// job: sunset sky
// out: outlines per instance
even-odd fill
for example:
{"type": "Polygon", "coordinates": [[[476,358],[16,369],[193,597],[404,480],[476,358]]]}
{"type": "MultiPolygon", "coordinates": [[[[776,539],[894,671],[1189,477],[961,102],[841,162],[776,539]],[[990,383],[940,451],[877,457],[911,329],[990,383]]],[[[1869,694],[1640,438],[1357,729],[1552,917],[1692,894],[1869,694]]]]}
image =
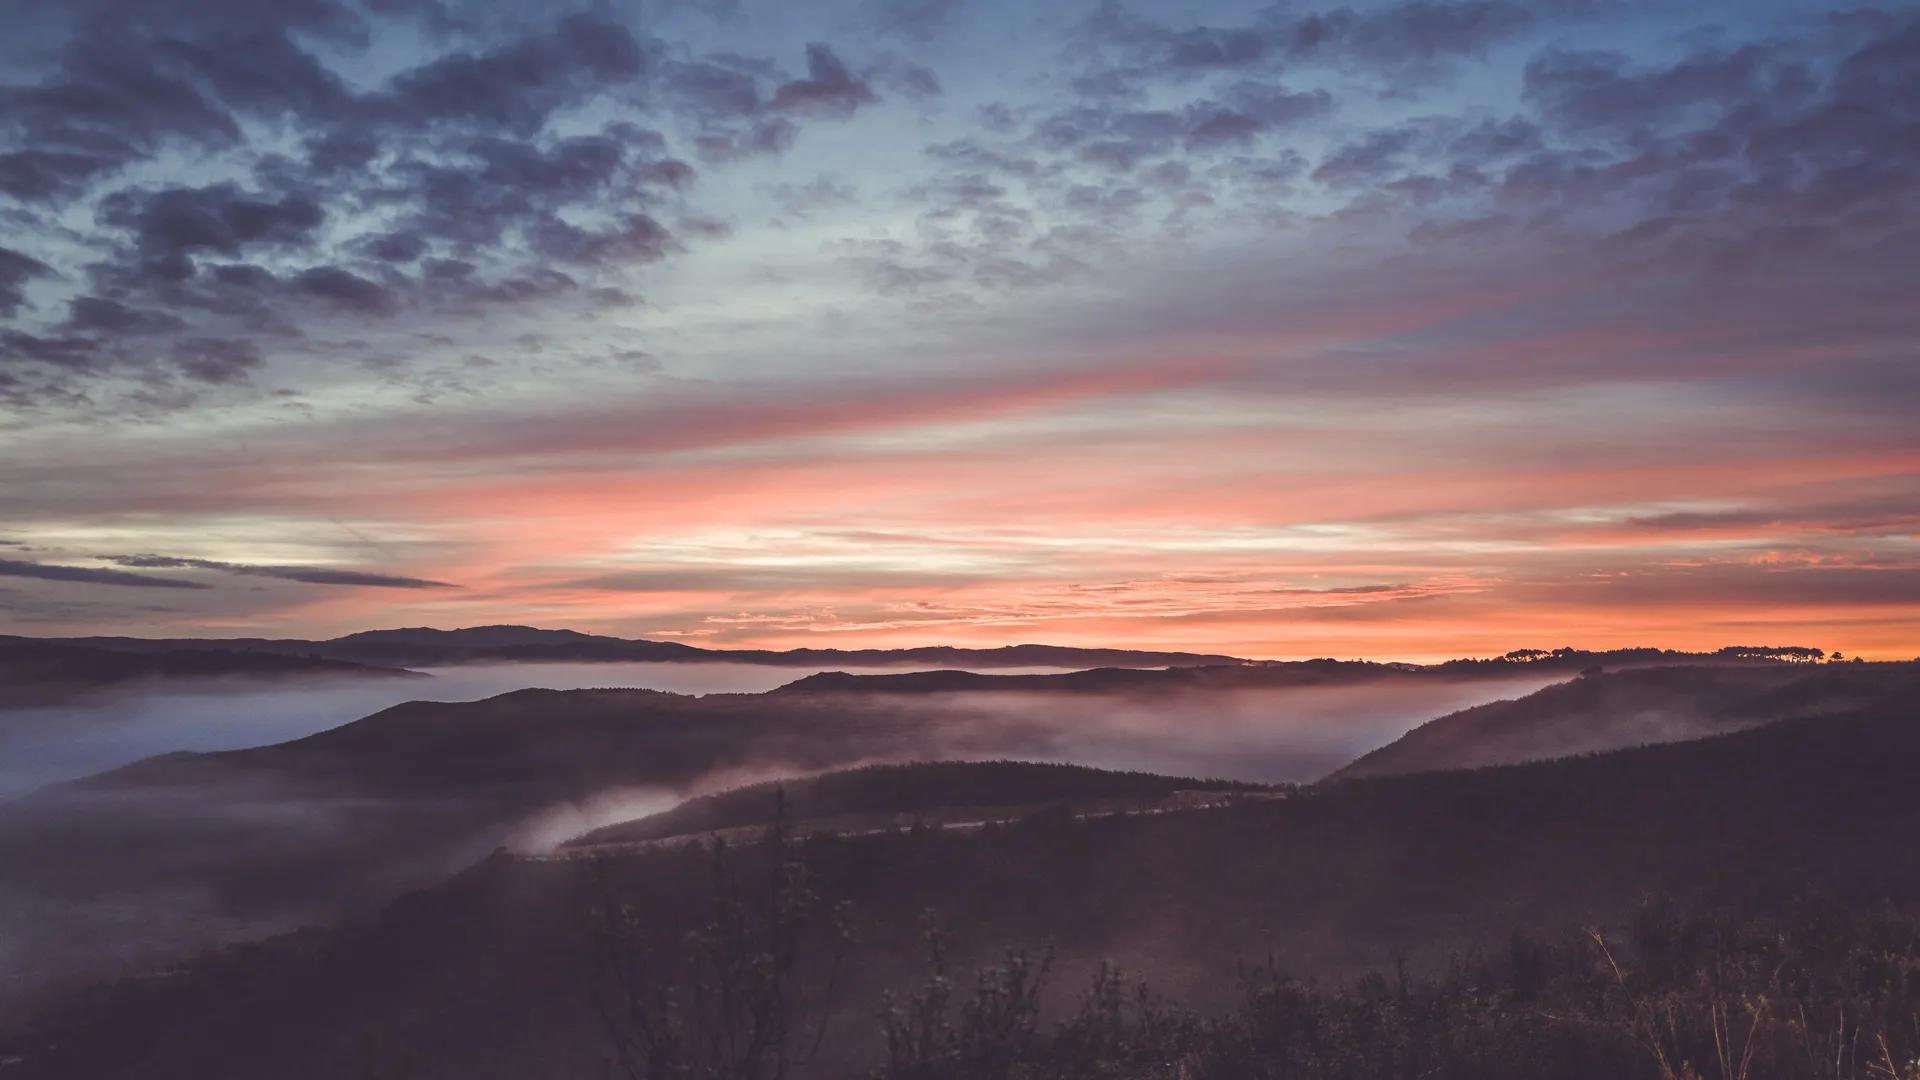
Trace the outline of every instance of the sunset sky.
{"type": "Polygon", "coordinates": [[[379,626],[526,623],[724,647],[1049,643],[1418,659],[1556,646],[1802,644],[1899,659],[1920,654],[1920,16],[1913,4],[1451,0],[1178,4],[911,0],[474,5],[417,0],[74,0],[8,7],[0,50],[0,633],[326,636],[379,626]]]}

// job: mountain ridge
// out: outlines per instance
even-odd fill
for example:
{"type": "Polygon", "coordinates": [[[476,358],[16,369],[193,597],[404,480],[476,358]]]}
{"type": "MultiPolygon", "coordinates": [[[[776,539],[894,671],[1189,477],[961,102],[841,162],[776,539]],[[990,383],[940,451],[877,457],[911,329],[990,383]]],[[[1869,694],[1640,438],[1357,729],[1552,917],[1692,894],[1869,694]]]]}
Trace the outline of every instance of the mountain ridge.
{"type": "Polygon", "coordinates": [[[330,657],[224,648],[165,648],[131,651],[77,643],[73,640],[0,636],[0,707],[47,704],[89,692],[146,680],[281,679],[339,676],[422,679],[430,676],[401,667],[372,664],[330,657]]]}
{"type": "Polygon", "coordinates": [[[322,657],[362,663],[382,663],[410,667],[508,661],[667,662],[732,662],[782,666],[894,666],[912,664],[995,667],[1152,667],[1242,664],[1245,659],[1221,654],[1028,644],[983,648],[939,645],[891,649],[709,649],[673,642],[590,634],[572,630],[501,624],[445,630],[431,627],[372,629],[328,639],[262,638],[144,638],[123,636],[34,639],[128,652],[213,649],[322,657]]]}
{"type": "Polygon", "coordinates": [[[986,648],[946,645],[881,648],[710,649],[674,642],[508,624],[459,628],[411,627],[369,629],[329,639],[269,638],[152,638],[113,636],[15,639],[129,652],[220,650],[314,657],[380,666],[421,667],[490,662],[728,662],[830,669],[841,664],[850,667],[1015,668],[1024,667],[1141,669],[1234,666],[1282,666],[1302,671],[1364,664],[1378,671],[1397,669],[1481,674],[1491,670],[1579,670],[1588,666],[1644,666],[1666,664],[1794,664],[1825,654],[1805,647],[1730,646],[1707,652],[1651,648],[1518,650],[1493,658],[1462,658],[1427,664],[1321,658],[1302,660],[1260,660],[1213,653],[1020,643],[986,648]]]}

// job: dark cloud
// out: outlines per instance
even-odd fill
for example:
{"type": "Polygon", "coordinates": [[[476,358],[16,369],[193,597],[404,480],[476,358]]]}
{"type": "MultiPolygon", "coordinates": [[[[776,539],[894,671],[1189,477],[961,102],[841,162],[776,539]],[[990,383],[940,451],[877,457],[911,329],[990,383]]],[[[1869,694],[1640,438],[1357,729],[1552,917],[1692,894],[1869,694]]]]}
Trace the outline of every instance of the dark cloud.
{"type": "Polygon", "coordinates": [[[767,74],[756,65],[742,64],[737,58],[723,57],[701,60],[674,61],[666,67],[660,86],[681,108],[694,117],[707,122],[724,122],[757,115],[765,106],[761,85],[767,74]]]}
{"type": "Polygon", "coordinates": [[[173,356],[176,366],[189,377],[209,384],[225,384],[245,381],[251,371],[261,366],[263,359],[256,344],[243,339],[193,338],[175,345],[173,356]]]}
{"type": "Polygon", "coordinates": [[[336,129],[308,139],[305,144],[307,169],[314,175],[322,177],[345,171],[363,168],[377,157],[381,149],[381,140],[369,131],[345,129],[336,129]]]}
{"type": "Polygon", "coordinates": [[[187,5],[98,2],[71,6],[73,30],[51,72],[35,82],[0,86],[0,132],[10,131],[28,149],[0,157],[0,189],[22,200],[50,201],[72,198],[98,178],[180,143],[205,150],[229,147],[244,141],[243,119],[297,116],[307,120],[344,114],[355,100],[342,81],[288,35],[295,29],[349,40],[361,20],[342,6],[329,3],[271,4],[242,17],[216,3],[187,5]]]}
{"type": "Polygon", "coordinates": [[[428,241],[417,233],[401,232],[388,232],[365,237],[358,242],[357,247],[368,256],[386,262],[403,263],[417,261],[428,249],[428,241]]]}
{"type": "Polygon", "coordinates": [[[1846,21],[1845,33],[1813,34],[1792,43],[1763,40],[1699,48],[1674,60],[1651,64],[1616,53],[1546,48],[1524,65],[1521,115],[1471,123],[1443,115],[1357,133],[1319,161],[1313,179],[1352,200],[1338,214],[1374,218],[1406,210],[1413,239],[1465,249],[1523,229],[1577,246],[1583,259],[1607,264],[1611,273],[1698,274],[1725,280],[1744,275],[1848,277],[1869,294],[1899,274],[1898,238],[1920,234],[1920,98],[1902,91],[1920,83],[1920,17],[1881,15],[1846,21]]]}
{"type": "Polygon", "coordinates": [[[544,149],[527,143],[488,137],[479,138],[468,144],[467,151],[478,164],[477,175],[484,184],[507,189],[536,191],[543,200],[572,201],[583,199],[602,191],[629,162],[632,151],[644,151],[653,162],[664,149],[664,140],[657,132],[645,131],[629,125],[618,125],[597,135],[562,138],[544,149]]]}
{"type": "Polygon", "coordinates": [[[1184,141],[1189,149],[1229,143],[1242,143],[1265,132],[1285,128],[1326,115],[1333,110],[1333,98],[1325,91],[1289,92],[1275,85],[1255,82],[1241,82],[1228,87],[1222,93],[1220,101],[1207,100],[1189,106],[1184,113],[1184,141]]]}
{"type": "Polygon", "coordinates": [[[674,242],[670,233],[652,217],[644,214],[626,214],[604,228],[582,228],[553,216],[536,222],[527,230],[527,240],[535,252],[556,261],[572,264],[596,264],[616,260],[629,262],[658,260],[673,248],[674,242]]]}
{"type": "Polygon", "coordinates": [[[1670,67],[1637,72],[1628,58],[1617,53],[1550,51],[1532,59],[1523,74],[1525,99],[1543,114],[1563,128],[1631,133],[1657,127],[1705,106],[1723,112],[1763,98],[1770,107],[1778,108],[1810,87],[1809,76],[1767,47],[1753,45],[1727,54],[1698,54],[1670,67]]]}
{"type": "Polygon", "coordinates": [[[472,280],[464,282],[463,287],[448,291],[449,298],[457,303],[521,303],[531,300],[563,294],[577,288],[578,280],[568,274],[549,268],[540,268],[521,274],[490,281],[472,280]]]}
{"type": "Polygon", "coordinates": [[[246,564],[204,559],[153,555],[113,556],[110,561],[129,567],[153,569],[203,569],[310,584],[345,586],[421,589],[455,588],[452,584],[426,579],[322,567],[246,564]]]}
{"type": "Polygon", "coordinates": [[[1049,115],[1036,124],[1032,138],[1037,145],[1051,152],[1071,152],[1081,160],[1125,171],[1150,158],[1246,143],[1254,137],[1323,116],[1333,108],[1332,97],[1323,90],[1293,93],[1276,86],[1248,82],[1228,87],[1219,98],[1202,99],[1179,109],[1137,110],[1090,103],[1049,115]]]}
{"type": "Polygon", "coordinates": [[[920,43],[929,42],[945,31],[955,15],[964,5],[965,0],[867,0],[862,7],[862,14],[877,34],[901,38],[920,43]]]}
{"type": "Polygon", "coordinates": [[[1075,92],[1062,104],[1018,108],[999,102],[977,109],[978,135],[929,145],[925,152],[947,169],[943,174],[909,190],[927,206],[919,219],[926,242],[919,252],[868,245],[845,260],[876,288],[889,293],[934,293],[964,283],[993,288],[1028,288],[1072,278],[1126,254],[1125,232],[1157,217],[1174,229],[1187,211],[1216,206],[1223,191],[1259,187],[1253,221],[1275,214],[1276,171],[1298,172],[1298,153],[1275,145],[1287,135],[1331,116],[1337,104],[1329,90],[1284,84],[1266,62],[1274,57],[1272,28],[1180,30],[1136,17],[1117,3],[1107,3],[1075,30],[1068,58],[1081,72],[1068,82],[1075,92]],[[1204,90],[1185,89],[1205,77],[1204,90]]]}
{"type": "Polygon", "coordinates": [[[1545,146],[1542,127],[1522,117],[1515,116],[1503,121],[1485,120],[1452,136],[1446,151],[1454,160],[1488,164],[1510,158],[1518,154],[1536,152],[1545,146]]]}
{"type": "Polygon", "coordinates": [[[92,339],[69,334],[39,335],[0,327],[0,360],[9,363],[35,363],[59,367],[78,368],[87,366],[92,360],[96,343],[92,339]]]}
{"type": "Polygon", "coordinates": [[[297,195],[278,198],[244,191],[230,182],[197,188],[129,189],[113,193],[102,201],[98,215],[101,224],[132,231],[138,256],[155,262],[202,252],[235,256],[250,246],[291,246],[307,244],[326,218],[326,212],[313,198],[297,195]]]}
{"type": "Polygon", "coordinates": [[[1418,127],[1406,126],[1370,132],[1336,148],[1314,170],[1312,175],[1315,180],[1335,186],[1377,185],[1390,177],[1397,175],[1409,151],[1413,149],[1420,133],[1418,127]]]}
{"type": "Polygon", "coordinates": [[[126,336],[162,334],[179,328],[183,325],[180,320],[163,312],[135,309],[115,301],[93,296],[81,296],[69,301],[69,316],[63,327],[80,333],[107,336],[126,336]]]}
{"type": "Polygon", "coordinates": [[[1682,511],[1636,516],[1623,521],[1624,528],[1652,533],[1712,532],[1763,535],[1771,539],[1784,535],[1840,534],[1844,535],[1895,536],[1920,534],[1920,484],[1910,481],[1879,485],[1882,489],[1851,498],[1817,500],[1803,504],[1755,505],[1708,511],[1682,511]]]}
{"type": "Polygon", "coordinates": [[[391,313],[398,305],[393,292],[385,286],[336,266],[320,266],[306,270],[294,278],[294,285],[303,292],[318,298],[339,309],[365,315],[376,315],[391,313]]]}
{"type": "Polygon", "coordinates": [[[1496,44],[1513,38],[1535,25],[1537,8],[1504,0],[1418,0],[1371,11],[1347,9],[1309,15],[1279,27],[1289,55],[1295,58],[1329,57],[1374,66],[1390,71],[1454,58],[1478,56],[1496,44]]]}
{"type": "Polygon", "coordinates": [[[0,247],[0,316],[12,316],[25,304],[25,284],[32,279],[55,276],[53,270],[44,262],[8,248],[0,247]]]}
{"type": "Polygon", "coordinates": [[[68,151],[23,150],[0,155],[0,192],[24,201],[45,201],[83,188],[89,181],[121,164],[122,159],[110,154],[68,151]]]}
{"type": "MultiPolygon", "coordinates": [[[[114,27],[155,32],[187,28],[216,33],[242,34],[262,29],[295,30],[341,44],[365,45],[369,26],[354,7],[339,0],[286,0],[265,6],[250,0],[145,0],[130,4],[123,0],[73,0],[59,7],[82,24],[106,23],[114,27]]],[[[430,6],[435,0],[377,0],[366,7],[397,12],[430,6]]]]}
{"type": "Polygon", "coordinates": [[[482,136],[462,141],[456,150],[435,161],[406,162],[393,176],[400,183],[384,188],[375,197],[403,208],[402,229],[366,238],[362,251],[385,262],[410,262],[437,248],[459,253],[466,262],[514,247],[508,242],[515,237],[539,255],[562,250],[570,262],[601,262],[627,252],[643,262],[658,258],[673,247],[665,230],[645,214],[605,212],[610,204],[650,201],[653,192],[677,192],[692,182],[692,168],[667,154],[665,139],[659,132],[620,122],[596,134],[565,137],[548,143],[482,136]],[[574,212],[615,220],[604,229],[568,221],[574,212]]]}
{"type": "Polygon", "coordinates": [[[1156,79],[1189,80],[1224,73],[1277,72],[1295,65],[1322,63],[1355,68],[1402,86],[1410,80],[1431,78],[1452,61],[1478,56],[1533,29],[1543,16],[1564,17],[1582,13],[1586,4],[1525,5],[1509,0],[1421,0],[1365,9],[1342,7],[1295,15],[1287,5],[1275,5],[1253,21],[1240,26],[1174,26],[1139,17],[1117,0],[1106,0],[1079,28],[1076,51],[1104,57],[1077,77],[1075,87],[1092,96],[1131,96],[1156,79]]]}
{"type": "MultiPolygon", "coordinates": [[[[99,172],[148,156],[173,139],[214,147],[239,141],[242,129],[231,114],[177,70],[147,42],[117,29],[101,28],[71,42],[58,73],[37,84],[0,87],[0,112],[23,145],[40,151],[92,157],[100,160],[99,172]]],[[[41,192],[42,197],[69,194],[72,189],[58,183],[41,192]]],[[[42,180],[61,179],[60,171],[41,171],[42,180]]]]}
{"type": "Polygon", "coordinates": [[[192,589],[209,588],[203,584],[184,580],[152,576],[105,568],[80,567],[15,560],[0,559],[0,575],[63,582],[153,588],[192,589]]]}
{"type": "Polygon", "coordinates": [[[772,102],[774,109],[842,119],[852,116],[860,107],[877,102],[877,96],[865,80],[854,76],[828,45],[812,42],[806,48],[808,77],[785,83],[776,90],[772,102]]]}
{"type": "Polygon", "coordinates": [[[161,55],[192,71],[228,106],[238,112],[255,115],[297,115],[312,117],[341,114],[351,106],[354,95],[336,75],[288,37],[284,29],[262,27],[241,32],[215,33],[199,40],[163,39],[157,47],[161,55]]]}
{"type": "Polygon", "coordinates": [[[672,153],[670,130],[708,163],[784,152],[806,118],[843,119],[878,99],[870,78],[912,97],[939,91],[927,68],[887,56],[860,75],[822,42],[807,47],[805,77],[791,78],[774,59],[693,50],[639,33],[612,9],[513,19],[409,0],[352,6],[317,0],[265,6],[83,0],[69,12],[35,21],[41,68],[0,90],[0,193],[31,204],[82,200],[97,229],[57,237],[52,217],[24,219],[41,240],[0,250],[0,319],[23,316],[30,278],[53,277],[51,250],[81,240],[92,259],[56,299],[68,315],[0,328],[8,400],[81,400],[86,378],[135,377],[148,404],[175,375],[202,385],[238,384],[313,323],[340,316],[385,318],[425,305],[467,312],[577,291],[583,308],[633,298],[622,270],[683,250],[667,220],[695,240],[712,238],[711,217],[682,206],[656,208],[689,192],[696,171],[672,153]],[[414,43],[416,61],[376,83],[351,80],[337,59],[368,50],[388,30],[414,43]],[[628,119],[580,131],[583,111],[601,104],[628,119]],[[139,163],[162,163],[123,187],[112,178],[139,163]],[[195,183],[155,184],[151,175],[195,175],[195,183]]]}
{"type": "Polygon", "coordinates": [[[446,124],[476,125],[526,135],[537,133],[556,110],[636,81],[648,70],[647,50],[626,26],[594,16],[575,15],[548,31],[477,53],[456,51],[396,76],[387,90],[367,105],[382,123],[420,130],[446,124]]]}

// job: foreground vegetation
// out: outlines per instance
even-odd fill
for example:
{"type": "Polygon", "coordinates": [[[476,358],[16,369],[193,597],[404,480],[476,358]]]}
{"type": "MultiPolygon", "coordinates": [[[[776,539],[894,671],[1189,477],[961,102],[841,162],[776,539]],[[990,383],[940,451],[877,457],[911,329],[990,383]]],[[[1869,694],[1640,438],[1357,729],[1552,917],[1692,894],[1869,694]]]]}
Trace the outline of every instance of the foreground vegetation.
{"type": "MultiPolygon", "coordinates": [[[[1018,950],[976,973],[967,988],[948,967],[945,933],[929,925],[927,974],[915,988],[886,998],[880,1016],[886,1060],[867,1074],[877,1080],[1094,1080],[1098,1078],[1265,1078],[1275,1080],[1646,1078],[1650,1080],[1920,1080],[1920,908],[1851,906],[1826,896],[1805,896],[1767,914],[1689,908],[1669,901],[1643,903],[1618,929],[1580,928],[1553,940],[1516,935],[1502,951],[1458,957],[1438,975],[1376,974],[1334,989],[1295,981],[1272,959],[1242,970],[1237,1005],[1208,1017],[1190,1012],[1106,965],[1063,1018],[1049,1018],[1051,955],[1018,950]]],[[[749,867],[714,845],[711,916],[664,959],[639,944],[616,899],[601,911],[595,994],[612,1050],[609,1062],[634,1080],[771,1080],[809,1071],[827,1037],[837,977],[852,942],[845,909],[822,895],[804,845],[791,844],[778,821],[749,867]]]]}
{"type": "Polygon", "coordinates": [[[1071,1019],[1044,1025],[1037,1004],[1047,962],[1022,953],[979,974],[975,988],[956,1004],[942,975],[886,1015],[890,1060],[873,1075],[891,1080],[1136,1077],[1386,1080],[1417,1077],[1475,1080],[1565,1078],[1905,1080],[1920,1078],[1920,922],[1911,911],[1857,912],[1809,900],[1777,919],[1691,913],[1667,906],[1648,906],[1617,940],[1595,929],[1548,943],[1518,937],[1503,955],[1464,959],[1442,979],[1426,980],[1374,976],[1340,989],[1297,984],[1271,964],[1244,973],[1244,1001],[1225,1015],[1203,1019],[1164,1004],[1111,971],[1098,978],[1071,1019]]]}

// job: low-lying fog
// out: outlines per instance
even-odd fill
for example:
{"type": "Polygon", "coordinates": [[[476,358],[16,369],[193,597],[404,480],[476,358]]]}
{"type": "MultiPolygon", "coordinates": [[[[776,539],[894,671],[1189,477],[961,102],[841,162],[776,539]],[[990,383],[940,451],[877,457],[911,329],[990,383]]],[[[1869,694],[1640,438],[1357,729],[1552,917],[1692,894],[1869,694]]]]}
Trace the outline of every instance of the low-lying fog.
{"type": "MultiPolygon", "coordinates": [[[[592,792],[550,807],[515,831],[507,846],[536,854],[593,829],[670,809],[684,799],[758,782],[859,765],[917,760],[1013,760],[1053,762],[1202,778],[1271,783],[1307,783],[1320,779],[1431,719],[1490,701],[1522,697],[1567,677],[1536,673],[1528,676],[1411,682],[1389,679],[1325,686],[1179,690],[1160,693],[997,691],[851,694],[846,709],[875,710],[896,718],[894,729],[868,743],[843,744],[825,754],[831,764],[804,766],[783,758],[774,746],[756,745],[743,765],[685,779],[673,787],[592,792]]],[[[823,747],[839,737],[821,733],[823,747]]]]}
{"type": "MultiPolygon", "coordinates": [[[[147,683],[106,691],[51,707],[0,708],[0,800],[48,784],[96,773],[164,752],[236,749],[277,743],[332,728],[389,707],[411,700],[469,701],[529,687],[556,689],[638,687],[682,693],[763,692],[825,669],[737,663],[502,663],[423,669],[432,679],[342,677],[291,681],[242,679],[169,686],[147,683]]],[[[1058,668],[995,669],[998,674],[1051,673],[1058,668]]],[[[899,668],[849,669],[859,673],[898,673],[899,668]]]]}
{"type": "Polygon", "coordinates": [[[1345,685],[1210,691],[1140,697],[1119,693],[1080,695],[992,692],[931,695],[923,705],[953,731],[956,718],[1002,720],[940,756],[1043,758],[1101,768],[1268,783],[1311,783],[1429,720],[1483,703],[1526,696],[1567,676],[1537,674],[1503,679],[1359,682],[1345,685]],[[1021,732],[1021,739],[994,746],[1001,732],[1021,732]]]}
{"type": "Polygon", "coordinates": [[[802,707],[822,728],[786,724],[770,709],[740,744],[709,748],[683,742],[674,753],[690,759],[682,772],[637,761],[637,780],[556,794],[552,801],[503,809],[492,793],[436,788],[417,801],[408,793],[283,791],[270,779],[170,786],[52,791],[15,799],[33,789],[169,751],[230,749],[282,742],[346,723],[407,700],[476,700],[523,688],[643,687],[689,693],[764,691],[811,674],[811,669],[732,664],[578,663],[466,666],[436,670],[432,679],[345,679],[203,684],[194,689],[133,686],[51,708],[0,710],[0,1021],[57,990],[116,973],[147,970],[207,945],[334,919],[442,879],[503,843],[519,851],[541,851],[589,829],[668,808],[683,798],[756,780],[877,761],[1012,758],[1270,782],[1314,780],[1429,719],[1481,702],[1522,696],[1563,676],[1456,681],[1396,678],[1338,686],[1144,693],[983,692],[864,695],[802,707]]]}

